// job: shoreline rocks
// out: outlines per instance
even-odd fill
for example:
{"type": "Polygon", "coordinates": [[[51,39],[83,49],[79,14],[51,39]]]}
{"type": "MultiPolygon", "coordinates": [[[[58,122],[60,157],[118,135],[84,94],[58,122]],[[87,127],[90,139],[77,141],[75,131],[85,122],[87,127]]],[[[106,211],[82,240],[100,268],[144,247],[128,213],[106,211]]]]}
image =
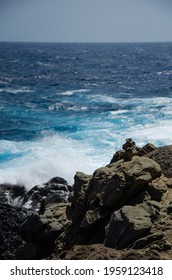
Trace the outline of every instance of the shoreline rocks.
{"type": "Polygon", "coordinates": [[[0,185],[0,240],[2,245],[0,247],[0,259],[37,259],[52,252],[53,246],[50,241],[53,235],[54,240],[53,244],[59,233],[65,225],[67,220],[66,215],[66,208],[68,205],[73,188],[63,178],[55,177],[50,180],[46,183],[40,186],[34,186],[31,190],[27,191],[24,186],[6,184],[0,185]],[[27,238],[26,235],[32,236],[33,234],[36,239],[37,230],[40,234],[38,239],[43,238],[42,236],[47,234],[49,241],[45,250],[45,238],[38,242],[27,238]],[[37,224],[42,225],[37,229],[37,224]],[[29,226],[24,229],[27,223],[29,226]],[[39,232],[41,228],[41,233],[39,232]]]}
{"type": "Polygon", "coordinates": [[[20,240],[10,253],[1,252],[2,259],[6,253],[7,258],[26,259],[144,259],[172,259],[172,162],[171,158],[172,152],[172,145],[158,148],[149,143],[141,148],[131,139],[127,139],[121,150],[114,154],[110,163],[103,167],[97,168],[91,176],[78,171],[74,178],[74,185],[70,186],[63,178],[56,177],[41,186],[36,186],[27,192],[24,187],[19,187],[7,185],[0,186],[0,201],[19,212],[26,211],[23,221],[18,223],[13,233],[20,240]],[[20,208],[15,207],[18,201],[20,208]]]}

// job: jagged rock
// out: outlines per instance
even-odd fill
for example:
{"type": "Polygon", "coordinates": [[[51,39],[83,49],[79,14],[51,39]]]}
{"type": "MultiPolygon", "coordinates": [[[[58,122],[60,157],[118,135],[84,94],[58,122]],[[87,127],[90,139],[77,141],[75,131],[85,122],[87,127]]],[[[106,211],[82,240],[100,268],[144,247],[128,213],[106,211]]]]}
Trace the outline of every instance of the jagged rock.
{"type": "Polygon", "coordinates": [[[98,169],[91,175],[87,175],[81,172],[76,173],[73,187],[69,186],[64,179],[57,177],[40,186],[36,186],[27,192],[24,187],[9,185],[0,185],[0,200],[14,206],[18,204],[31,210],[21,209],[7,205],[3,208],[0,203],[0,237],[1,241],[0,250],[2,259],[13,259],[15,254],[17,259],[39,259],[43,258],[56,259],[167,259],[172,258],[172,229],[171,224],[172,214],[172,164],[171,160],[172,146],[157,148],[150,143],[141,148],[136,146],[135,142],[129,138],[120,151],[116,152],[111,163],[98,169]],[[17,233],[21,223],[16,222],[20,211],[32,214],[22,225],[20,229],[21,239],[17,233]],[[16,228],[13,227],[10,235],[10,227],[14,221],[16,228]],[[8,231],[4,235],[4,229],[8,231]],[[103,245],[115,247],[115,249],[103,245]],[[1,213],[3,216],[1,222],[1,213]]]}
{"type": "Polygon", "coordinates": [[[52,252],[54,247],[54,243],[57,238],[60,234],[65,226],[67,225],[68,221],[66,215],[66,208],[70,204],[66,203],[67,204],[58,204],[52,205],[46,208],[44,214],[39,216],[38,214],[34,214],[29,217],[21,226],[19,231],[20,235],[25,242],[27,242],[27,245],[19,249],[16,254],[16,258],[21,259],[36,259],[44,257],[52,252]]]}
{"type": "Polygon", "coordinates": [[[74,178],[74,194],[72,200],[72,207],[74,212],[73,213],[73,218],[76,219],[85,215],[86,207],[86,196],[87,190],[90,180],[93,177],[91,176],[81,172],[77,172],[74,178]]]}
{"type": "Polygon", "coordinates": [[[149,143],[145,145],[141,148],[142,154],[143,155],[144,155],[157,149],[157,147],[151,143],[149,143]]]}
{"type": "Polygon", "coordinates": [[[42,205],[42,201],[44,201],[45,205],[49,205],[54,203],[58,203],[67,202],[73,189],[70,185],[68,185],[67,181],[62,178],[58,177],[55,177],[50,180],[46,183],[42,185],[33,187],[33,188],[26,193],[23,198],[23,207],[34,210],[39,211],[39,210],[42,205]]]}
{"type": "Polygon", "coordinates": [[[19,207],[21,206],[22,198],[26,192],[26,190],[24,186],[8,184],[0,184],[0,201],[1,203],[5,203],[13,206],[17,206],[19,207]]]}
{"type": "Polygon", "coordinates": [[[147,161],[145,157],[134,156],[131,161],[126,162],[120,161],[111,164],[105,167],[97,169],[94,173],[90,183],[88,191],[87,200],[88,209],[93,209],[101,206],[110,208],[112,210],[118,209],[128,201],[150,183],[154,179],[158,178],[161,174],[160,168],[158,164],[151,160],[147,161]]]}
{"type": "Polygon", "coordinates": [[[151,197],[152,200],[161,201],[162,197],[167,190],[167,187],[166,180],[164,180],[164,177],[159,177],[161,178],[158,178],[154,180],[150,183],[149,184],[147,189],[148,193],[151,197]]]}
{"type": "MultiPolygon", "coordinates": [[[[72,223],[69,228],[64,238],[68,248],[76,244],[82,244],[102,242],[106,238],[105,227],[108,223],[111,215],[113,211],[121,208],[126,203],[131,203],[133,197],[137,197],[142,191],[146,191],[146,189],[152,181],[162,174],[159,165],[153,161],[145,157],[134,156],[131,161],[124,162],[123,160],[98,169],[94,172],[93,176],[89,176],[82,173],[77,173],[75,178],[74,193],[72,201],[72,206],[69,210],[68,218],[71,219],[72,223]]],[[[148,199],[152,199],[150,195],[148,199]]]]}
{"type": "Polygon", "coordinates": [[[105,244],[106,246],[114,248],[122,249],[127,247],[135,241],[140,238],[148,234],[149,233],[152,226],[152,222],[155,218],[157,214],[157,212],[151,203],[145,203],[134,206],[124,206],[119,210],[114,212],[111,217],[110,221],[106,228],[106,232],[107,236],[105,244]]]}
{"type": "Polygon", "coordinates": [[[146,154],[145,156],[152,159],[157,162],[160,166],[164,175],[167,177],[171,178],[172,176],[172,145],[168,145],[170,146],[166,146],[158,148],[153,151],[146,154]]]}
{"type": "Polygon", "coordinates": [[[9,259],[14,258],[14,250],[18,248],[18,247],[22,242],[23,241],[19,235],[18,230],[21,224],[23,223],[27,216],[27,212],[20,209],[20,208],[9,206],[11,205],[5,204],[0,202],[0,259],[9,259]]]}

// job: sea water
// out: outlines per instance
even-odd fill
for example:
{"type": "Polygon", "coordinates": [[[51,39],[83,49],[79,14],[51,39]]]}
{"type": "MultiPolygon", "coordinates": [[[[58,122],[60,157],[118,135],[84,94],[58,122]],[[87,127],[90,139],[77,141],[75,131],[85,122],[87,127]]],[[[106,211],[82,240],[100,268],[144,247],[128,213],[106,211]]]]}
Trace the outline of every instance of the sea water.
{"type": "Polygon", "coordinates": [[[37,184],[41,184],[55,176],[64,177],[71,185],[76,171],[80,171],[90,174],[97,168],[109,163],[114,152],[120,149],[126,138],[132,138],[139,147],[149,142],[159,146],[172,144],[172,43],[132,43],[114,44],[46,43],[0,43],[0,183],[24,184],[26,187],[30,188],[37,184]]]}

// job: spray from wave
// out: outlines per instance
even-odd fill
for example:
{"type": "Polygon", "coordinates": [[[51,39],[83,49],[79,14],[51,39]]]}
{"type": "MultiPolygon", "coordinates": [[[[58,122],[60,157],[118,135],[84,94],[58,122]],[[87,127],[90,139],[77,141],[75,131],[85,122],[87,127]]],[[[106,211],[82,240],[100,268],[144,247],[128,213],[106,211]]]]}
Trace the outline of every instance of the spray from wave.
{"type": "MultiPolygon", "coordinates": [[[[19,184],[24,185],[28,188],[30,188],[37,184],[41,184],[56,176],[64,177],[71,185],[73,182],[73,178],[77,170],[78,171],[82,171],[88,173],[92,173],[96,167],[104,163],[98,161],[96,155],[94,156],[93,152],[92,147],[86,145],[74,140],[65,138],[56,134],[57,135],[48,136],[36,141],[32,142],[9,142],[8,153],[13,154],[13,158],[10,158],[8,162],[6,160],[4,166],[1,162],[0,175],[0,183],[4,183],[19,184]],[[20,152],[20,156],[17,156],[19,152],[20,152]]],[[[7,140],[4,146],[8,146],[7,140]]],[[[7,149],[6,152],[7,155],[7,149]]]]}

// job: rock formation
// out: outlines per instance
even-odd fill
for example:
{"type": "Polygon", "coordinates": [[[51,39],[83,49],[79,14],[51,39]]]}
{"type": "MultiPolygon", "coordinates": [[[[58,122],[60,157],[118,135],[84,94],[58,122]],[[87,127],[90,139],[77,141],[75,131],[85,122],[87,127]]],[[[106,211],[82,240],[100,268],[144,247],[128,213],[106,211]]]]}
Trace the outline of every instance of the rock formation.
{"type": "Polygon", "coordinates": [[[12,246],[11,255],[4,252],[9,251],[9,247],[1,251],[2,259],[6,255],[6,258],[29,259],[147,259],[172,259],[172,163],[171,158],[172,146],[157,148],[152,144],[147,144],[140,149],[132,139],[127,139],[121,150],[114,154],[109,164],[94,171],[93,175],[88,175],[81,172],[75,174],[73,187],[69,186],[65,180],[58,177],[54,178],[42,186],[36,186],[27,193],[24,187],[15,189],[15,186],[3,185],[0,191],[0,198],[4,206],[17,209],[15,204],[18,200],[18,214],[24,211],[28,214],[18,222],[13,234],[18,241],[12,246]]]}

